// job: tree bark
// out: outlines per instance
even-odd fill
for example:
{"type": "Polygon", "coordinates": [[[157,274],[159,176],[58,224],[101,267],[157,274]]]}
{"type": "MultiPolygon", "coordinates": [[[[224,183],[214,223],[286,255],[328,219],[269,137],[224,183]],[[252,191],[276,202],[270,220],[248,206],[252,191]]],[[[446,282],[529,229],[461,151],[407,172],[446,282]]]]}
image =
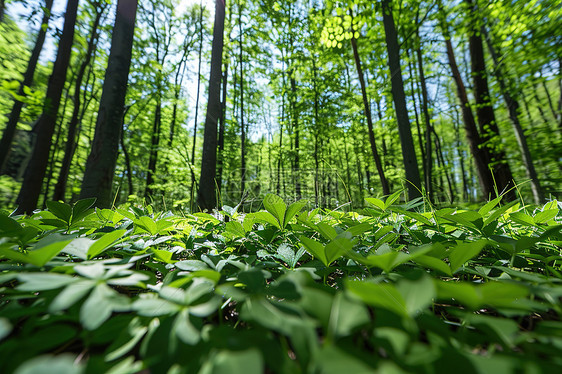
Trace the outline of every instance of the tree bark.
{"type": "Polygon", "coordinates": [[[376,147],[376,142],[374,134],[374,129],[371,110],[366,90],[366,86],[356,40],[353,36],[351,42],[353,50],[354,59],[361,88],[364,111],[367,123],[368,132],[371,151],[379,177],[381,183],[383,194],[386,195],[390,194],[390,189],[384,171],[381,160],[376,147]]]}
{"type": "Polygon", "coordinates": [[[224,36],[225,4],[225,0],[215,0],[215,15],[211,56],[211,67],[209,85],[209,96],[205,123],[203,149],[200,180],[197,202],[200,210],[211,210],[216,207],[215,183],[217,160],[217,124],[221,114],[220,88],[221,78],[223,43],[224,36]]]}
{"type": "MultiPolygon", "coordinates": [[[[36,68],[45,40],[48,27],[48,23],[50,19],[53,0],[45,0],[44,12],[41,24],[38,32],[36,41],[33,49],[19,90],[17,95],[24,95],[23,86],[31,86],[36,68]]],[[[23,106],[23,102],[16,99],[11,111],[0,142],[0,174],[4,174],[12,143],[23,106]]],[[[2,3],[0,16],[4,15],[4,0],[2,3]]]]}
{"type": "Polygon", "coordinates": [[[522,157],[523,163],[525,167],[526,176],[531,180],[531,188],[534,200],[536,204],[540,204],[544,198],[538,177],[523,129],[519,119],[519,110],[520,106],[515,96],[513,96],[508,88],[509,84],[506,80],[499,62],[498,54],[484,25],[481,32],[484,36],[491,56],[495,66],[494,72],[499,85],[503,97],[506,104],[515,135],[522,157]]]}
{"type": "Polygon", "coordinates": [[[239,15],[238,13],[239,39],[239,45],[240,83],[240,125],[241,133],[240,137],[241,145],[240,156],[241,154],[240,175],[241,179],[240,184],[240,199],[243,199],[245,191],[246,165],[246,136],[244,116],[244,84],[243,51],[243,41],[242,18],[242,11],[240,1],[238,1],[238,7],[239,15]]]}
{"type": "Polygon", "coordinates": [[[118,0],[115,24],[114,26],[110,52],[96,125],[92,148],[87,160],[80,198],[97,197],[96,206],[103,208],[109,208],[112,204],[112,192],[113,178],[116,165],[123,122],[123,114],[131,57],[138,0],[118,0]]]}
{"type": "MultiPolygon", "coordinates": [[[[476,27],[470,31],[469,42],[469,49],[471,60],[471,66],[477,118],[481,137],[483,144],[490,156],[490,161],[493,168],[495,180],[497,187],[499,193],[505,192],[505,198],[512,201],[516,199],[513,177],[505,153],[502,148],[499,130],[492,105],[487,80],[487,73],[485,63],[483,46],[480,34],[480,28],[476,27]]],[[[471,12],[476,15],[478,11],[477,7],[473,5],[473,0],[464,0],[472,7],[471,12]]]]}
{"type": "Polygon", "coordinates": [[[53,201],[65,200],[65,192],[71,164],[76,148],[78,132],[79,117],[81,106],[81,88],[86,69],[90,62],[94,52],[98,37],[98,29],[101,18],[106,8],[106,2],[100,2],[100,6],[96,8],[96,12],[90,36],[88,43],[87,50],[76,77],[74,91],[74,105],[72,115],[68,125],[67,140],[65,144],[65,149],[60,171],[54,190],[53,201]]]}
{"type": "Polygon", "coordinates": [[[390,69],[391,79],[391,88],[398,126],[406,178],[407,182],[408,196],[410,200],[421,196],[421,183],[417,159],[412,136],[406,103],[402,76],[400,64],[400,55],[398,42],[398,38],[393,17],[390,0],[382,0],[383,21],[388,57],[388,64],[390,69]]]}
{"type": "Polygon", "coordinates": [[[42,115],[36,127],[36,141],[29,164],[24,175],[24,180],[17,199],[18,212],[31,214],[36,207],[41,190],[42,182],[45,175],[54,132],[62,93],[66,79],[66,74],[69,64],[74,36],[78,5],[78,0],[68,0],[67,4],[63,29],[59,43],[57,54],[48,86],[42,115]]]}
{"type": "Polygon", "coordinates": [[[198,63],[197,84],[196,101],[195,106],[194,123],[194,127],[192,141],[191,159],[192,167],[190,168],[191,172],[191,184],[190,193],[192,198],[194,192],[195,180],[196,179],[194,170],[195,166],[195,154],[197,139],[198,120],[199,114],[200,89],[201,79],[202,50],[203,46],[203,12],[202,1],[200,2],[199,25],[199,31],[200,35],[199,42],[198,63]]]}
{"type": "MultiPolygon", "coordinates": [[[[494,194],[494,182],[488,166],[490,158],[486,148],[480,149],[482,143],[467,95],[465,86],[458,68],[446,20],[446,15],[440,13],[440,21],[442,30],[445,40],[448,60],[456,86],[458,99],[459,98],[466,137],[474,160],[480,186],[484,197],[487,198],[494,194]]],[[[441,13],[444,12],[440,9],[441,13]]]]}

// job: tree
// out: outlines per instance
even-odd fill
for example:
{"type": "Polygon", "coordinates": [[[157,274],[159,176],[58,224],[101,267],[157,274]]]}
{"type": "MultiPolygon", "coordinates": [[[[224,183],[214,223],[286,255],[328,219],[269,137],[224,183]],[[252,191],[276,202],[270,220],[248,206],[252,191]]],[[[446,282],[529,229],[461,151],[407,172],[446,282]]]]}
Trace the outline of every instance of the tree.
{"type": "Polygon", "coordinates": [[[66,74],[70,59],[75,30],[75,25],[77,16],[78,0],[68,0],[64,20],[64,24],[52,73],[49,80],[43,112],[34,130],[36,138],[30,161],[25,172],[24,179],[17,199],[18,213],[31,213],[36,207],[41,190],[42,182],[45,175],[59,108],[62,93],[66,79],[66,74]]]}
{"type": "Polygon", "coordinates": [[[468,98],[467,92],[458,67],[445,14],[441,6],[439,16],[440,24],[445,40],[447,57],[455,83],[457,90],[457,95],[460,103],[465,132],[475,164],[480,185],[483,195],[487,198],[494,194],[494,182],[488,166],[490,162],[490,158],[486,148],[481,149],[482,142],[468,98]]]}
{"type": "Polygon", "coordinates": [[[393,102],[395,107],[404,165],[408,191],[408,197],[411,199],[421,196],[421,183],[417,159],[412,136],[406,103],[402,76],[400,64],[400,56],[397,32],[396,31],[390,0],[382,0],[383,21],[385,32],[385,36],[388,54],[388,63],[390,70],[393,102]]]}
{"type": "Polygon", "coordinates": [[[80,197],[84,198],[93,197],[97,198],[96,206],[105,208],[110,207],[112,202],[112,191],[113,179],[118,153],[119,144],[122,128],[125,98],[127,90],[128,77],[131,59],[138,0],[118,0],[110,52],[98,114],[92,148],[87,160],[80,197]]]}
{"type": "Polygon", "coordinates": [[[98,28],[103,14],[107,7],[106,1],[97,1],[92,4],[94,9],[94,17],[88,42],[86,51],[81,64],[76,75],[73,100],[74,105],[72,114],[69,122],[64,154],[57,182],[54,189],[53,200],[64,200],[67,182],[72,161],[77,145],[77,137],[79,134],[79,128],[81,105],[86,103],[81,103],[81,87],[86,70],[94,54],[99,32],[98,28]]]}
{"type": "Polygon", "coordinates": [[[390,194],[390,189],[384,171],[381,160],[376,147],[376,142],[373,128],[372,113],[371,115],[370,103],[367,94],[365,81],[362,68],[355,35],[352,35],[351,42],[356,67],[361,89],[364,109],[366,119],[371,150],[379,176],[382,188],[383,194],[390,194]]]}
{"type": "Polygon", "coordinates": [[[485,63],[483,45],[477,15],[479,10],[472,0],[465,0],[470,7],[471,15],[468,20],[472,28],[469,38],[469,45],[475,102],[476,113],[481,137],[483,144],[490,156],[491,167],[493,168],[495,182],[500,193],[505,192],[505,197],[510,200],[514,200],[516,197],[514,187],[513,175],[507,162],[505,153],[502,149],[501,143],[501,139],[493,107],[491,102],[487,79],[487,73],[485,63]]]}
{"type": "MultiPolygon", "coordinates": [[[[24,87],[31,86],[41,51],[42,51],[48,28],[48,23],[50,18],[53,0],[45,0],[44,11],[42,20],[32,52],[18,93],[20,95],[24,95],[24,87]]],[[[9,116],[7,124],[0,141],[0,173],[4,173],[9,155],[12,143],[16,129],[24,103],[20,100],[16,99],[9,116]]],[[[3,15],[4,2],[2,1],[1,11],[0,15],[3,15]]]]}
{"type": "Polygon", "coordinates": [[[222,69],[222,59],[224,32],[225,10],[225,0],[215,0],[215,16],[211,57],[211,65],[209,85],[207,110],[204,131],[204,138],[200,180],[197,200],[200,210],[210,210],[216,207],[215,185],[215,181],[217,161],[217,127],[218,121],[221,115],[221,97],[220,97],[222,69]]]}

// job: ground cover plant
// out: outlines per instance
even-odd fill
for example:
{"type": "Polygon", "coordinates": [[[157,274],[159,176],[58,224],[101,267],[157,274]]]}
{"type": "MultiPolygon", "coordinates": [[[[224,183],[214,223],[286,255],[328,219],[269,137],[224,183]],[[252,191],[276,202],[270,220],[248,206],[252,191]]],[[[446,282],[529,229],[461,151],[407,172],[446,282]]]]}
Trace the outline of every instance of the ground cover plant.
{"type": "Polygon", "coordinates": [[[447,208],[435,209],[422,200],[401,204],[398,192],[383,199],[367,198],[368,207],[358,211],[308,209],[304,200],[288,204],[275,195],[266,195],[261,211],[245,214],[227,205],[214,215],[203,213],[184,215],[153,211],[151,207],[124,206],[116,209],[93,209],[94,199],[80,200],[72,206],[55,201],[31,216],[12,216],[0,211],[0,360],[3,373],[38,373],[48,369],[60,373],[352,373],[519,372],[525,373],[562,372],[561,274],[562,254],[562,205],[554,200],[542,206],[530,206],[517,202],[503,204],[500,197],[474,210],[447,208]]]}

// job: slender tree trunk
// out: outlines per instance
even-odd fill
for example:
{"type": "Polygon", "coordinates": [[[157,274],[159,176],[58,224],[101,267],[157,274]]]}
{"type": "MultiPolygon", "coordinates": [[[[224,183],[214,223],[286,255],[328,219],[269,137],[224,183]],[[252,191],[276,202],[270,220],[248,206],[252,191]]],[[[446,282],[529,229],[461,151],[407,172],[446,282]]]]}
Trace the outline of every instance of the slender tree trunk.
{"type": "Polygon", "coordinates": [[[98,37],[98,29],[101,18],[105,10],[106,6],[106,2],[100,2],[101,6],[96,8],[96,12],[88,44],[86,53],[78,71],[76,78],[74,90],[74,105],[72,115],[68,126],[67,139],[63,158],[60,171],[54,191],[53,198],[56,201],[65,199],[65,194],[70,168],[76,147],[78,132],[79,116],[81,108],[81,88],[86,69],[90,62],[94,52],[98,37]]]}
{"type": "Polygon", "coordinates": [[[425,183],[427,194],[431,202],[433,199],[433,187],[432,178],[433,168],[432,145],[431,133],[432,131],[431,119],[429,111],[427,86],[423,66],[423,57],[421,51],[421,46],[419,46],[416,51],[418,59],[418,69],[420,78],[420,82],[422,94],[422,111],[424,116],[425,126],[425,142],[426,148],[425,157],[425,183]]]}
{"type": "MultiPolygon", "coordinates": [[[[23,86],[31,86],[36,68],[43,46],[48,28],[48,24],[51,14],[53,0],[45,0],[44,12],[40,28],[38,32],[36,41],[33,49],[19,90],[17,95],[24,95],[23,86]]],[[[23,102],[16,99],[13,106],[7,121],[6,127],[0,140],[0,174],[4,174],[12,143],[23,106],[23,102]]],[[[0,11],[0,23],[4,14],[4,1],[2,0],[0,11]]]]}
{"type": "Polygon", "coordinates": [[[123,152],[124,157],[125,161],[125,165],[127,173],[128,191],[128,195],[133,195],[134,193],[134,189],[132,179],[132,171],[129,152],[127,150],[124,140],[125,128],[125,124],[123,120],[123,129],[121,133],[120,140],[120,145],[123,152]]]}
{"type": "Polygon", "coordinates": [[[191,171],[191,186],[190,191],[192,198],[194,194],[195,179],[196,179],[194,170],[195,166],[195,154],[197,139],[197,134],[199,111],[200,90],[201,78],[202,53],[203,43],[203,11],[202,2],[200,2],[199,26],[200,28],[200,41],[198,55],[198,64],[197,85],[196,102],[195,106],[194,125],[192,144],[191,160],[192,166],[190,169],[191,171]]]}
{"type": "MultiPolygon", "coordinates": [[[[499,193],[506,192],[505,197],[509,200],[516,200],[513,177],[505,153],[501,147],[500,135],[499,130],[492,105],[487,80],[487,75],[484,56],[484,51],[479,26],[475,29],[471,30],[469,38],[469,48],[471,60],[471,66],[477,118],[481,137],[484,147],[486,147],[489,154],[495,176],[495,180],[499,193]],[[500,141],[499,146],[492,143],[500,141]]],[[[478,12],[477,7],[473,6],[473,0],[465,0],[472,7],[472,11],[475,16],[478,12]]]]}
{"type": "Polygon", "coordinates": [[[240,1],[238,1],[238,7],[239,15],[238,19],[239,27],[239,51],[240,77],[240,127],[241,133],[240,137],[241,145],[241,156],[240,175],[241,179],[240,184],[240,199],[243,199],[245,191],[246,165],[246,135],[244,117],[244,79],[243,56],[243,40],[242,19],[241,21],[242,14],[242,10],[240,5],[240,1]]]}
{"type": "Polygon", "coordinates": [[[367,95],[365,81],[360,58],[358,51],[356,38],[352,37],[351,42],[353,50],[354,59],[356,67],[361,88],[364,110],[367,123],[371,152],[373,156],[381,184],[384,196],[390,194],[390,189],[384,171],[381,160],[376,147],[376,142],[374,134],[374,129],[371,112],[369,101],[367,95]]]}
{"type": "Polygon", "coordinates": [[[161,131],[161,120],[162,104],[160,94],[161,96],[161,88],[158,88],[157,99],[155,110],[151,140],[149,159],[146,182],[146,186],[144,196],[146,198],[153,198],[154,190],[152,186],[155,181],[154,179],[154,175],[156,171],[161,131]]]}
{"type": "Polygon", "coordinates": [[[302,189],[301,191],[301,186],[300,153],[300,136],[299,119],[299,115],[297,105],[297,93],[296,80],[294,76],[295,71],[294,68],[291,72],[290,83],[291,87],[292,107],[292,117],[294,136],[294,163],[293,168],[295,179],[295,190],[296,198],[300,200],[302,189]]]}
{"type": "Polygon", "coordinates": [[[211,57],[211,69],[209,83],[209,97],[206,116],[200,181],[198,195],[198,205],[201,210],[211,210],[216,207],[215,183],[217,154],[217,124],[221,114],[220,92],[223,44],[224,35],[225,5],[224,0],[216,0],[215,5],[215,16],[211,57]]]}
{"type": "Polygon", "coordinates": [[[62,93],[66,79],[66,74],[69,64],[74,36],[78,5],[78,0],[68,0],[67,4],[63,29],[61,36],[52,74],[49,80],[43,112],[37,125],[37,129],[36,133],[37,137],[30,161],[25,172],[24,179],[17,200],[18,208],[18,212],[31,214],[36,207],[41,190],[41,186],[45,175],[54,132],[62,93]]]}
{"type": "Polygon", "coordinates": [[[421,196],[421,183],[417,159],[412,136],[406,103],[400,63],[400,54],[398,42],[398,38],[393,17],[390,0],[382,0],[383,21],[388,55],[388,64],[390,69],[392,92],[398,126],[406,178],[407,182],[408,196],[410,200],[421,196]]]}
{"type": "Polygon", "coordinates": [[[480,149],[482,142],[468,99],[465,86],[456,62],[455,56],[445,16],[447,15],[441,14],[440,17],[442,31],[445,39],[448,60],[457,89],[457,95],[460,102],[462,116],[466,135],[474,161],[481,189],[486,200],[489,196],[494,194],[494,182],[488,166],[490,158],[486,148],[480,149]]]}
{"type": "Polygon", "coordinates": [[[2,23],[4,22],[5,14],[5,0],[0,0],[0,23],[2,23]]]}
{"type": "Polygon", "coordinates": [[[222,88],[221,115],[219,119],[218,147],[217,164],[217,185],[219,189],[219,192],[221,192],[222,184],[223,168],[224,160],[224,139],[226,123],[226,116],[227,94],[228,73],[229,65],[228,63],[224,63],[224,72],[222,80],[222,88]]]}
{"type": "Polygon", "coordinates": [[[80,198],[97,197],[96,206],[104,208],[112,207],[112,187],[123,123],[123,116],[128,77],[131,60],[135,22],[138,0],[118,0],[115,24],[112,35],[111,47],[98,114],[92,148],[87,160],[80,198]]]}
{"type": "Polygon", "coordinates": [[[516,98],[513,96],[508,88],[510,86],[503,74],[499,61],[498,54],[489,36],[485,27],[482,27],[482,33],[485,37],[489,51],[495,66],[494,72],[500,88],[503,97],[506,104],[515,135],[521,154],[527,177],[531,180],[531,188],[534,200],[536,204],[540,204],[544,198],[538,177],[531,155],[524,132],[519,119],[519,104],[516,98]]]}

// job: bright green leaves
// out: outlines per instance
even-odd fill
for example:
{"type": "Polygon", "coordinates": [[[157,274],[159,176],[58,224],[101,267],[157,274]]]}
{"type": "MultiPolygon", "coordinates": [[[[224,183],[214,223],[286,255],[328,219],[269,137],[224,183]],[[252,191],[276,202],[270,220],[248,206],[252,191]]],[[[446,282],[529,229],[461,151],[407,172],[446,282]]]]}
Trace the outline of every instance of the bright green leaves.
{"type": "Polygon", "coordinates": [[[382,308],[392,312],[402,317],[409,317],[421,312],[431,305],[436,293],[435,287],[431,279],[426,274],[418,274],[414,280],[402,279],[397,285],[382,283],[375,283],[360,281],[350,281],[346,282],[346,290],[353,295],[369,305],[382,308]]]}
{"type": "Polygon", "coordinates": [[[504,307],[510,307],[517,308],[517,301],[526,297],[529,292],[527,288],[517,284],[502,282],[491,282],[480,285],[476,285],[468,283],[444,282],[438,280],[435,284],[437,289],[437,298],[443,300],[449,301],[453,299],[470,309],[475,310],[481,307],[488,306],[499,308],[504,307]]]}
{"type": "Polygon", "coordinates": [[[80,200],[72,206],[68,205],[69,204],[53,201],[49,201],[46,203],[48,210],[56,217],[52,218],[48,218],[43,221],[46,223],[58,227],[63,227],[66,225],[66,229],[70,229],[74,226],[77,226],[80,221],[93,212],[92,207],[96,200],[95,198],[90,198],[86,199],[80,200]]]}
{"type": "Polygon", "coordinates": [[[342,48],[344,40],[349,40],[353,38],[358,39],[360,35],[359,31],[364,21],[361,17],[355,17],[353,18],[349,15],[344,15],[342,9],[338,7],[337,11],[339,15],[331,18],[326,18],[322,31],[320,41],[329,48],[336,48],[334,47],[342,48]]]}
{"type": "Polygon", "coordinates": [[[299,238],[307,251],[320,261],[327,267],[333,262],[349,251],[353,248],[353,243],[351,239],[351,235],[348,233],[343,233],[334,237],[325,245],[313,239],[301,235],[299,238]]]}
{"type": "Polygon", "coordinates": [[[87,255],[89,259],[97,256],[105,250],[110,247],[119,239],[125,234],[126,230],[115,230],[104,235],[95,241],[88,249],[87,255]]]}
{"type": "Polygon", "coordinates": [[[269,194],[264,198],[263,203],[264,207],[273,218],[273,220],[265,214],[256,214],[255,218],[262,219],[280,229],[285,229],[292,218],[306,205],[306,201],[303,200],[297,201],[288,206],[284,203],[283,199],[276,195],[269,194]]]}
{"type": "Polygon", "coordinates": [[[53,234],[44,238],[38,242],[29,250],[24,253],[9,247],[0,246],[0,256],[22,263],[26,263],[41,267],[46,264],[63,250],[65,246],[71,242],[73,238],[72,236],[57,234],[53,234]]]}

